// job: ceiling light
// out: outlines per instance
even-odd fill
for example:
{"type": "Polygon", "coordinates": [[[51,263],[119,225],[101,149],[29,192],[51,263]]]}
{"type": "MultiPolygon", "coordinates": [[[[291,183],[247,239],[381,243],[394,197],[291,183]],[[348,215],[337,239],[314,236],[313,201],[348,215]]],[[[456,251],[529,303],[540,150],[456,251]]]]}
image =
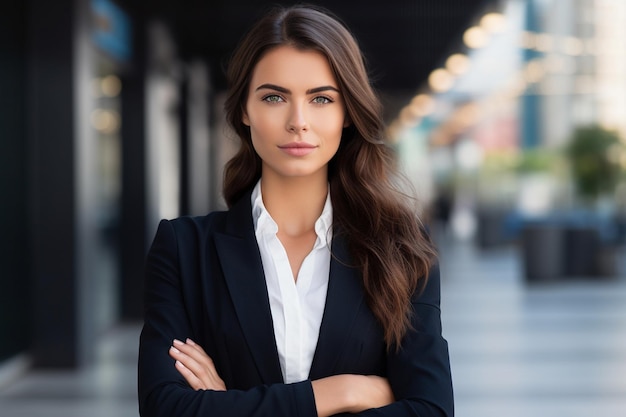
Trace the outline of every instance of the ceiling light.
{"type": "Polygon", "coordinates": [[[505,16],[500,13],[493,12],[486,14],[481,18],[480,22],[480,26],[486,31],[490,33],[500,33],[505,29],[506,25],[506,21],[505,16]]]}
{"type": "Polygon", "coordinates": [[[417,114],[422,117],[426,116],[432,113],[434,109],[434,101],[432,97],[426,94],[419,94],[412,99],[410,105],[409,105],[413,110],[417,114]]]}
{"type": "Polygon", "coordinates": [[[486,45],[488,41],[488,35],[486,31],[480,27],[475,26],[466,30],[463,36],[463,40],[466,45],[470,48],[480,48],[486,45]]]}
{"type": "Polygon", "coordinates": [[[442,68],[440,68],[433,71],[430,75],[428,79],[429,84],[431,89],[436,92],[444,92],[450,89],[452,86],[454,79],[450,72],[442,68]]]}
{"type": "Polygon", "coordinates": [[[460,75],[464,73],[468,70],[470,62],[468,56],[463,54],[458,53],[450,56],[446,61],[446,69],[455,75],[460,75]]]}

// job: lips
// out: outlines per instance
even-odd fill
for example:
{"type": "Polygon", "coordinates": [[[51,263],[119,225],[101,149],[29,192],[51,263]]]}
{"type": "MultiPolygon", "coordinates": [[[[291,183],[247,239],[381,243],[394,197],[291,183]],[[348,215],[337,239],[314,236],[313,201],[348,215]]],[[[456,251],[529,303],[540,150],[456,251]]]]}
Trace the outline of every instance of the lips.
{"type": "Polygon", "coordinates": [[[287,144],[278,146],[282,151],[292,156],[304,156],[314,151],[317,146],[304,142],[292,142],[287,144]]]}

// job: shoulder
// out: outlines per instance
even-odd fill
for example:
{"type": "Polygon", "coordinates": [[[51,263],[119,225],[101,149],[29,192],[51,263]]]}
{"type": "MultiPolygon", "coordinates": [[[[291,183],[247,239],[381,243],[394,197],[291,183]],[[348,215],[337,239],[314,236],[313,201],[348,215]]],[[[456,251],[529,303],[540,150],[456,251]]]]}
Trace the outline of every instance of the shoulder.
{"type": "Polygon", "coordinates": [[[198,277],[198,268],[210,258],[215,256],[215,237],[224,227],[226,212],[219,211],[210,213],[204,216],[186,216],[170,219],[161,220],[147,254],[146,263],[146,270],[149,275],[151,271],[170,271],[173,276],[180,276],[181,281],[185,277],[198,277]]]}
{"type": "Polygon", "coordinates": [[[221,230],[225,224],[225,221],[228,211],[215,211],[202,216],[182,216],[177,218],[166,220],[162,220],[161,223],[168,223],[177,235],[186,235],[198,233],[203,234],[221,230]]]}
{"type": "Polygon", "coordinates": [[[226,212],[220,211],[216,211],[203,216],[183,216],[171,219],[163,219],[159,222],[151,247],[151,252],[154,252],[161,248],[168,252],[180,252],[191,247],[200,245],[201,246],[210,239],[215,232],[220,232],[225,222],[226,212]]]}
{"type": "Polygon", "coordinates": [[[175,242],[178,247],[197,244],[203,245],[213,240],[213,236],[220,235],[225,235],[244,236],[248,235],[253,228],[250,197],[250,192],[247,195],[227,211],[215,211],[203,216],[183,216],[169,220],[163,219],[159,224],[155,240],[163,239],[171,242],[175,242]]]}
{"type": "Polygon", "coordinates": [[[413,296],[412,300],[414,304],[427,305],[440,309],[441,293],[441,282],[439,263],[435,262],[431,267],[425,279],[427,280],[424,288],[417,291],[413,296]]]}

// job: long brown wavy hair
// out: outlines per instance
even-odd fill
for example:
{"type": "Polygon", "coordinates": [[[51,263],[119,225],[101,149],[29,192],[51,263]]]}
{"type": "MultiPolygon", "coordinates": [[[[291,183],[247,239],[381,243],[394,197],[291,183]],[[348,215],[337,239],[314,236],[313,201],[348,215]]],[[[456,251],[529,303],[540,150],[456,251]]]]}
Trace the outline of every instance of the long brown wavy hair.
{"type": "Polygon", "coordinates": [[[354,38],[345,26],[329,12],[309,6],[296,6],[288,8],[276,8],[256,23],[242,40],[230,60],[227,72],[230,90],[225,105],[227,120],[241,140],[241,148],[225,167],[223,194],[229,207],[239,200],[261,177],[261,161],[253,148],[249,128],[242,121],[248,94],[249,84],[255,65],[268,50],[283,45],[289,45],[299,49],[317,51],[326,56],[343,95],[350,126],[343,131],[339,150],[329,163],[328,174],[333,212],[333,233],[344,235],[354,264],[361,270],[368,305],[383,327],[388,350],[394,344],[398,349],[404,335],[411,327],[411,298],[414,293],[423,290],[435,252],[414,211],[404,195],[395,186],[396,175],[392,151],[384,140],[384,128],[381,103],[370,84],[361,52],[354,38]]]}

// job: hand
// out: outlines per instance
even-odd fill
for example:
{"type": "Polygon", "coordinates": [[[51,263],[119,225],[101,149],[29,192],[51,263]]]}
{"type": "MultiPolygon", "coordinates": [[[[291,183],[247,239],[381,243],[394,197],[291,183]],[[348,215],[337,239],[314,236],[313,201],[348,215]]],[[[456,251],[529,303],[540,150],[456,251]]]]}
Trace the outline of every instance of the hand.
{"type": "Polygon", "coordinates": [[[391,404],[395,399],[389,383],[387,379],[376,375],[355,375],[359,382],[354,385],[353,395],[356,397],[356,408],[353,408],[353,412],[359,412],[368,409],[382,407],[391,404]]]}
{"type": "Polygon", "coordinates": [[[368,409],[382,407],[391,404],[394,400],[394,396],[388,381],[386,378],[372,375],[367,376],[363,375],[341,374],[312,381],[312,385],[317,409],[318,413],[318,417],[325,417],[347,412],[352,413],[357,413],[368,409]]]}
{"type": "Polygon", "coordinates": [[[212,360],[205,352],[201,346],[189,339],[185,342],[175,339],[169,351],[170,356],[176,360],[175,367],[191,387],[195,390],[205,390],[226,391],[225,384],[218,374],[212,360]]]}

